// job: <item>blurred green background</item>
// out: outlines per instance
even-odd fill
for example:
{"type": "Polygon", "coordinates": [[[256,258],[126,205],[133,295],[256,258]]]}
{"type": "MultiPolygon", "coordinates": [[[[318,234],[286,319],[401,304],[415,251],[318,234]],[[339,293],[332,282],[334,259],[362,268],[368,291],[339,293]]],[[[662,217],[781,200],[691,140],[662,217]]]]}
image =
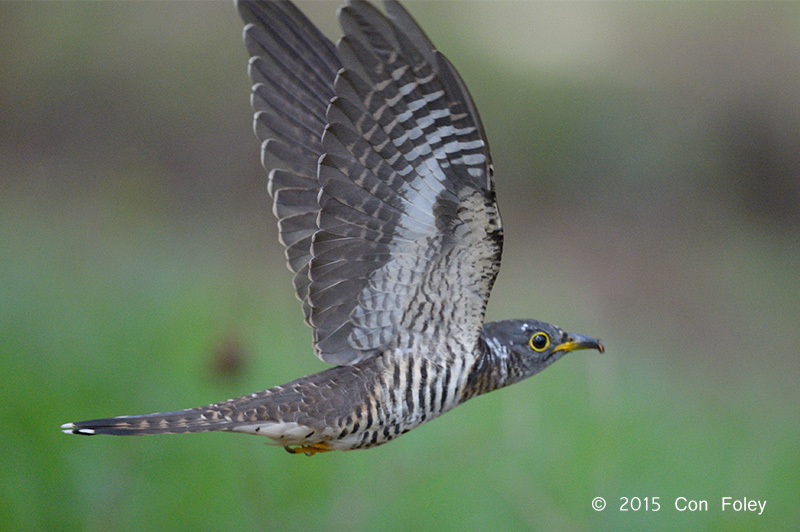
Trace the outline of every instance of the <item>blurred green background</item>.
{"type": "MultiPolygon", "coordinates": [[[[534,317],[604,340],[607,354],[575,353],[529,381],[473,401],[385,446],[360,452],[293,457],[250,436],[222,434],[136,438],[79,438],[61,434],[59,424],[81,419],[191,407],[259,390],[327,367],[314,357],[276,237],[251,117],[241,25],[231,3],[0,3],[0,368],[4,380],[0,392],[0,530],[288,530],[529,529],[594,530],[644,529],[787,530],[800,527],[800,393],[800,39],[800,3],[567,3],[411,2],[410,11],[457,67],[473,92],[490,138],[506,235],[504,262],[490,305],[489,318],[534,317]],[[764,515],[720,511],[723,496],[767,500],[764,515]],[[660,511],[620,512],[620,497],[660,497],[660,511]],[[672,503],[678,497],[709,500],[707,512],[678,512],[672,503]],[[589,506],[596,495],[609,501],[603,513],[589,506]]],[[[307,2],[301,6],[330,36],[338,37],[333,3],[307,2]]]]}

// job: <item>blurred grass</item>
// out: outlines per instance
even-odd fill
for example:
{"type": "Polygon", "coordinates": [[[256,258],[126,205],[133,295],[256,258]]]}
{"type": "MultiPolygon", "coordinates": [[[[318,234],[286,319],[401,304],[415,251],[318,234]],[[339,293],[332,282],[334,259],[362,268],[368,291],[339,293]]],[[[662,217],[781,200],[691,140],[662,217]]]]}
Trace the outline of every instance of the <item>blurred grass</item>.
{"type": "MultiPolygon", "coordinates": [[[[326,367],[314,357],[276,240],[249,116],[239,24],[229,4],[166,4],[17,4],[0,4],[0,13],[13,29],[0,37],[3,49],[0,129],[0,348],[3,475],[0,479],[0,530],[56,530],[279,529],[283,530],[528,529],[591,530],[650,529],[762,530],[795,529],[800,523],[794,503],[800,496],[800,395],[797,391],[800,290],[796,269],[800,254],[790,210],[780,221],[739,204],[738,185],[717,132],[719,102],[676,100],[669,86],[652,91],[634,83],[578,78],[552,70],[513,70],[483,55],[447,24],[467,24],[480,2],[455,11],[450,3],[422,4],[414,12],[462,73],[474,93],[491,138],[507,238],[503,266],[490,307],[490,319],[534,316],[605,340],[606,355],[576,353],[530,381],[478,399],[386,446],[368,451],[295,458],[252,437],[224,434],[138,438],[77,438],[60,434],[59,424],[80,419],[190,407],[258,390],[326,367]],[[762,517],[718,511],[721,496],[767,499],[762,517]],[[230,339],[240,347],[241,368],[224,375],[214,370],[220,344],[230,339]],[[659,513],[617,512],[620,496],[661,496],[659,513]],[[678,513],[671,504],[676,496],[709,499],[708,513],[678,513]],[[600,494],[610,502],[606,512],[593,512],[589,502],[600,494]]],[[[528,12],[529,4],[508,2],[489,9],[493,13],[528,12]]],[[[312,14],[330,18],[328,7],[312,5],[312,14]]]]}

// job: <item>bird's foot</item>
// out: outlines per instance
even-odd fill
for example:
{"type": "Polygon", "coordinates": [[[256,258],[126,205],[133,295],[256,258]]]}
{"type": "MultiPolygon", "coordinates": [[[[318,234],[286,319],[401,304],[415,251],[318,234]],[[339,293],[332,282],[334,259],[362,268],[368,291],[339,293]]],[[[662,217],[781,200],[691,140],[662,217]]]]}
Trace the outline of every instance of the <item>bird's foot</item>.
{"type": "Polygon", "coordinates": [[[285,446],[284,449],[288,452],[292,454],[303,453],[307,456],[312,456],[317,453],[324,452],[332,451],[333,450],[328,444],[320,442],[321,443],[317,443],[293,447],[285,446]]]}

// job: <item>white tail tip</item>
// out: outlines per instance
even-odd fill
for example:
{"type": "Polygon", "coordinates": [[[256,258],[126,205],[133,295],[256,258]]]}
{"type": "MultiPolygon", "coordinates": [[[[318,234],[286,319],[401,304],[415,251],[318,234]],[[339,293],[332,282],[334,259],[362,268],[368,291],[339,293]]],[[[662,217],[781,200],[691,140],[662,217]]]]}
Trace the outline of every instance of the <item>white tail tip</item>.
{"type": "Polygon", "coordinates": [[[62,431],[67,434],[77,434],[92,435],[96,432],[92,429],[76,429],[74,423],[66,423],[61,426],[62,431]]]}

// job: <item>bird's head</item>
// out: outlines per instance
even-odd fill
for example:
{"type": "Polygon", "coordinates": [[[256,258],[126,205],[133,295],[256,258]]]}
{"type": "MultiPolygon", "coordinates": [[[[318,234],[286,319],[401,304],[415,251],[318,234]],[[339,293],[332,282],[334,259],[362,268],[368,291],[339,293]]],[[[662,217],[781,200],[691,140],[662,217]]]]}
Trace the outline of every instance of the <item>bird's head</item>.
{"type": "Polygon", "coordinates": [[[570,351],[585,349],[596,349],[603,354],[604,348],[599,340],[578,334],[566,332],[556,326],[535,320],[503,320],[503,321],[485,323],[481,337],[484,344],[495,356],[508,358],[509,368],[513,368],[514,375],[508,375],[515,381],[526,378],[544,369],[570,351]]]}

